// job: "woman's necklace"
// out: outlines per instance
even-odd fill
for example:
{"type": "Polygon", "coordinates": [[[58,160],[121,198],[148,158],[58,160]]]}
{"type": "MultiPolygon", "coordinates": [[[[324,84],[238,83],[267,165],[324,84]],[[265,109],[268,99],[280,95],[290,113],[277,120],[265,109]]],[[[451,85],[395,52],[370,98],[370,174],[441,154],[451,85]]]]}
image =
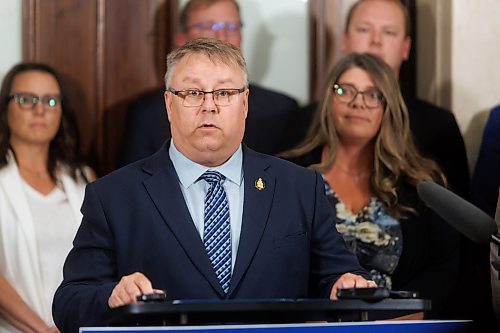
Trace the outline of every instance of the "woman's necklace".
{"type": "Polygon", "coordinates": [[[345,169],[339,165],[338,164],[334,164],[334,167],[338,168],[341,171],[352,178],[354,181],[354,182],[358,183],[361,177],[367,174],[371,173],[371,169],[367,169],[361,172],[357,173],[351,172],[345,169]]]}

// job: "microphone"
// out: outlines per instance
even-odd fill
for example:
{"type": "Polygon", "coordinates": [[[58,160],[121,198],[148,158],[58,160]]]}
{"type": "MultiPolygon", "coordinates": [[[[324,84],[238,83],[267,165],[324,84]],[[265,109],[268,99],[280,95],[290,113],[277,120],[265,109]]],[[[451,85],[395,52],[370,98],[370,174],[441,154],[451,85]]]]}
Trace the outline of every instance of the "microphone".
{"type": "Polygon", "coordinates": [[[491,236],[497,233],[497,229],[495,221],[487,214],[480,209],[469,202],[463,199],[454,193],[433,182],[427,181],[418,184],[416,189],[421,200],[429,206],[440,216],[457,230],[473,241],[481,244],[490,242],[491,236]]]}

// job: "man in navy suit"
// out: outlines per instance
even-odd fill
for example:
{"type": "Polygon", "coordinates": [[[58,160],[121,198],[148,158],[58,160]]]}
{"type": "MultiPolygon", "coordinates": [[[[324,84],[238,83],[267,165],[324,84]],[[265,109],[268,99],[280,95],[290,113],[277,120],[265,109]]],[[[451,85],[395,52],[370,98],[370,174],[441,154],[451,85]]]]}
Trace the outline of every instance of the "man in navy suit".
{"type": "Polygon", "coordinates": [[[245,62],[239,49],[231,44],[214,39],[200,39],[189,42],[168,55],[165,100],[172,136],[156,154],[118,170],[88,185],[82,209],[83,220],[64,268],[64,280],[55,295],[53,307],[54,320],[62,332],[76,332],[78,327],[102,325],[101,315],[109,309],[135,302],[138,295],[158,292],[164,290],[168,299],[300,298],[311,297],[329,297],[335,299],[338,288],[372,287],[376,284],[361,277],[365,273],[336,230],[332,211],[324,195],[323,180],[318,173],[252,150],[242,144],[249,94],[245,62]],[[203,178],[207,171],[221,175],[223,188],[220,201],[228,204],[222,220],[229,221],[228,231],[218,227],[217,232],[228,235],[227,259],[229,280],[221,280],[218,267],[206,248],[207,224],[207,199],[213,187],[203,178]]]}
{"type": "MultiPolygon", "coordinates": [[[[283,151],[287,144],[285,134],[294,136],[294,129],[290,127],[289,119],[298,111],[297,102],[292,98],[284,94],[261,87],[255,84],[250,84],[249,108],[244,139],[245,144],[256,151],[268,154],[275,154],[283,151]]],[[[164,89],[160,89],[144,96],[129,106],[121,161],[122,165],[132,162],[151,155],[159,149],[166,138],[171,136],[169,124],[165,120],[165,106],[163,97],[164,89]]],[[[175,35],[175,45],[180,46],[189,40],[202,37],[215,38],[228,42],[241,48],[241,31],[242,25],[238,3],[234,0],[191,0],[184,7],[180,16],[180,23],[181,31],[175,35]]]]}

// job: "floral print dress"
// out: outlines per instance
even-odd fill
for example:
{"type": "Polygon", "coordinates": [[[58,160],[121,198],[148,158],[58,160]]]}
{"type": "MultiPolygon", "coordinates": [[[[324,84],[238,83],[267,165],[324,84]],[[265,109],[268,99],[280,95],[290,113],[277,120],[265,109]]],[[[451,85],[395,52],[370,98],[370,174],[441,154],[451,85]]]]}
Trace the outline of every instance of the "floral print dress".
{"type": "Polygon", "coordinates": [[[345,205],[329,185],[325,178],[325,192],[331,205],[336,214],[336,228],[342,234],[347,246],[356,254],[360,263],[369,273],[372,279],[376,282],[379,287],[386,287],[390,289],[392,288],[391,276],[398,264],[402,251],[402,246],[403,240],[400,222],[392,217],[386,212],[382,203],[377,197],[372,197],[367,205],[360,211],[356,214],[347,209],[345,205]]]}

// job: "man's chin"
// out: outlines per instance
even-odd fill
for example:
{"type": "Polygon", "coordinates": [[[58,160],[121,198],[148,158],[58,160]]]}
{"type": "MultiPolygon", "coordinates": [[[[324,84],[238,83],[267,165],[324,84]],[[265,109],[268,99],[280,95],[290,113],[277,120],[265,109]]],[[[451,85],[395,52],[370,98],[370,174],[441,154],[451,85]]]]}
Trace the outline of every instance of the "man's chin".
{"type": "Polygon", "coordinates": [[[210,167],[214,167],[218,166],[222,164],[229,159],[233,152],[231,152],[227,147],[220,144],[207,144],[196,147],[197,151],[196,163],[210,167]]]}
{"type": "Polygon", "coordinates": [[[225,140],[222,137],[218,136],[211,135],[209,136],[204,136],[199,139],[196,145],[198,150],[201,152],[206,151],[216,151],[220,149],[223,145],[225,140]]]}

